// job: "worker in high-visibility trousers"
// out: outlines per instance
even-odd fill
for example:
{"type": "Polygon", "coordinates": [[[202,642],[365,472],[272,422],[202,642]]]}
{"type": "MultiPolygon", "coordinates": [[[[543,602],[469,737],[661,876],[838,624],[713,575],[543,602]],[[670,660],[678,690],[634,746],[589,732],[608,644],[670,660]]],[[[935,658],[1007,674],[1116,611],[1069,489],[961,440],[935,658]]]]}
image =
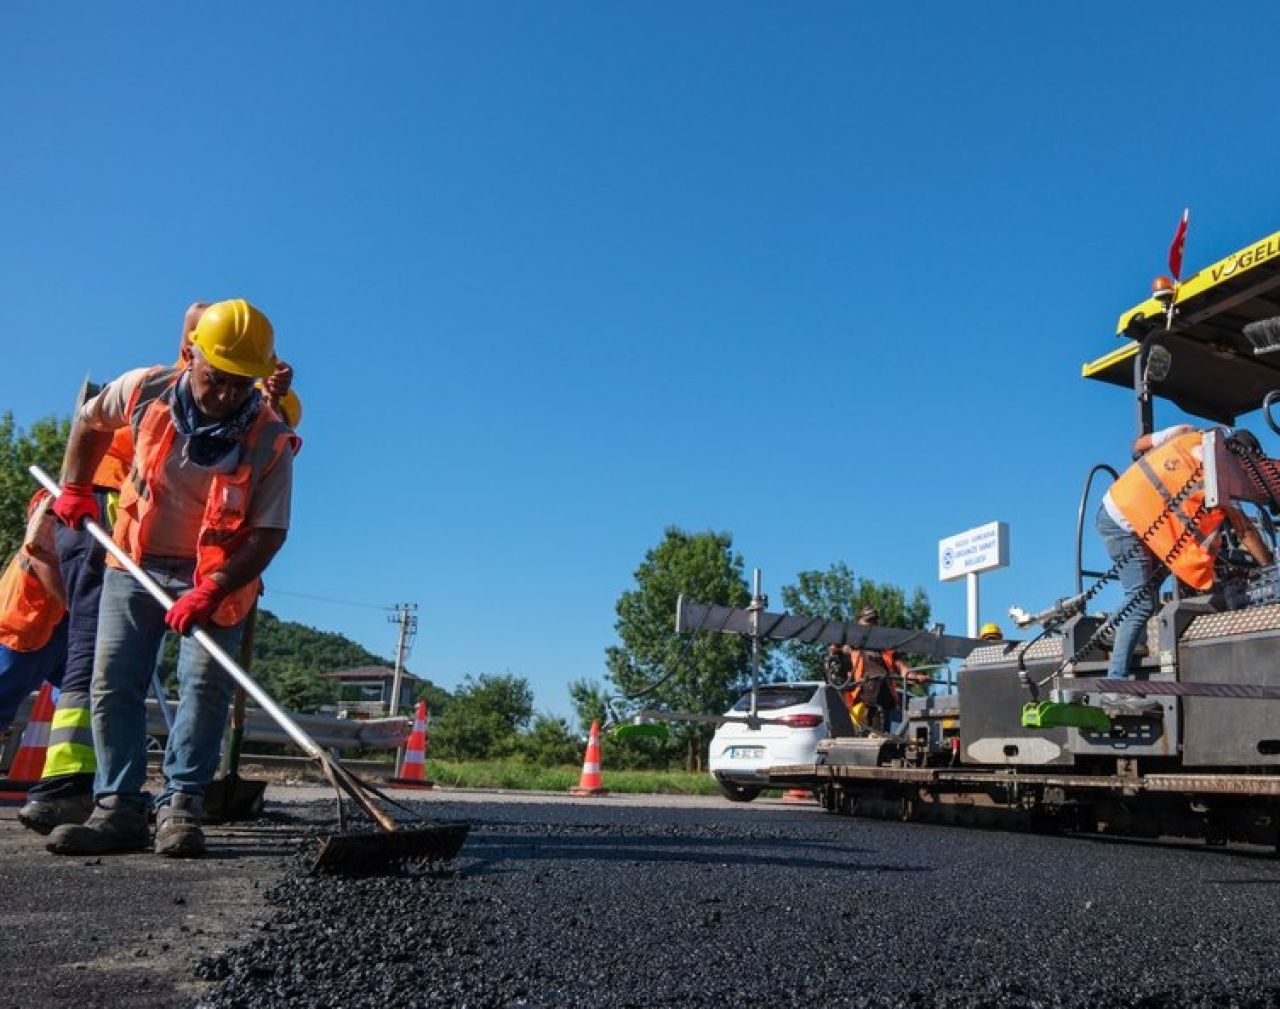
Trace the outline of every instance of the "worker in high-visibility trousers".
{"type": "Polygon", "coordinates": [[[156,853],[171,857],[203,854],[203,793],[216,770],[233,683],[200,646],[184,637],[199,625],[225,650],[235,652],[245,619],[261,590],[260,576],[284,541],[289,521],[293,455],[300,443],[255,384],[275,374],[274,332],[267,317],[244,300],[211,304],[192,332],[192,357],[186,368],[139,368],[110,383],[78,412],[68,448],[66,481],[53,511],[73,529],[99,513],[89,480],[116,430],[129,425],[136,445],[132,472],[120,490],[114,541],[178,599],[167,613],[131,576],[108,559],[102,587],[91,693],[92,727],[97,762],[94,809],[85,825],[64,824],[51,831],[48,848],[59,855],[141,850],[151,843],[147,824],[145,696],[154,658],[167,627],[184,636],[179,655],[179,703],[164,762],[165,787],[157,802],[156,853]]]}
{"type": "MultiPolygon", "coordinates": [[[[97,765],[91,728],[90,689],[97,632],[99,600],[105,566],[106,551],[84,530],[59,524],[57,532],[58,557],[68,605],[66,662],[41,780],[29,790],[27,802],[17,816],[22,824],[45,835],[61,824],[82,824],[93,810],[93,783],[97,765]]],[[[115,430],[104,457],[91,479],[103,526],[111,528],[122,486],[133,464],[134,441],[131,427],[115,430]]],[[[272,375],[261,383],[265,398],[295,427],[301,416],[301,402],[290,388],[293,371],[287,363],[279,360],[272,375]]],[[[176,367],[186,367],[191,358],[191,336],[209,304],[195,301],[184,313],[176,367]]]]}

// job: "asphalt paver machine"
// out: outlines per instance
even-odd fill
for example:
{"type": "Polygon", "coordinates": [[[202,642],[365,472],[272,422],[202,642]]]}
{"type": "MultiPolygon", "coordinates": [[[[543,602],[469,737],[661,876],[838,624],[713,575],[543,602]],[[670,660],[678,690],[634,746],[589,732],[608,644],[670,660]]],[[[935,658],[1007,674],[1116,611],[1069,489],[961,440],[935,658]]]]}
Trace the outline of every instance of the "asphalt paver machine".
{"type": "MultiPolygon", "coordinates": [[[[1090,605],[1112,572],[1085,571],[1077,548],[1075,591],[1039,614],[1015,613],[1026,639],[981,642],[935,632],[875,628],[786,614],[754,613],[681,601],[677,627],[907,651],[961,661],[954,689],[908,699],[899,724],[883,733],[843,725],[820,745],[816,764],[772,768],[771,785],[811,788],[829,812],[1150,836],[1198,836],[1212,843],[1280,844],[1280,572],[1252,563],[1224,531],[1213,591],[1196,595],[1174,580],[1148,624],[1129,681],[1104,681],[1117,615],[1090,611],[1090,605]],[[1097,698],[1110,690],[1146,697],[1145,704],[1109,711],[1097,698]]],[[[1264,443],[1280,433],[1272,408],[1280,393],[1280,263],[1279,231],[1174,284],[1158,281],[1153,296],[1120,315],[1116,330],[1121,346],[1082,367],[1083,377],[1133,390],[1137,433],[1152,433],[1156,401],[1165,401],[1202,420],[1202,467],[1189,479],[1209,507],[1231,502],[1249,514],[1274,548],[1280,508],[1280,462],[1261,451],[1245,450],[1227,428],[1254,414],[1264,443]]],[[[1090,490],[1101,466],[1087,478],[1077,518],[1077,544],[1082,543],[1090,490]]]]}

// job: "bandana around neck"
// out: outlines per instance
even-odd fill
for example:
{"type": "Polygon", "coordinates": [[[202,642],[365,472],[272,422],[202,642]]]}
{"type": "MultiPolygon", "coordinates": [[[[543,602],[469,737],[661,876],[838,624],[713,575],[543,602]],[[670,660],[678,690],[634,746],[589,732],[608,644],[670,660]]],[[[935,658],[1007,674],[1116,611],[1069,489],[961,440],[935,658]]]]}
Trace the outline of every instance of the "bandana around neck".
{"type": "Polygon", "coordinates": [[[192,392],[189,372],[183,372],[174,388],[170,406],[172,419],[177,431],[187,438],[186,456],[193,464],[205,468],[222,470],[233,468],[238,461],[241,443],[259,413],[263,400],[261,391],[256,388],[236,412],[220,421],[211,421],[199,411],[192,392]]]}

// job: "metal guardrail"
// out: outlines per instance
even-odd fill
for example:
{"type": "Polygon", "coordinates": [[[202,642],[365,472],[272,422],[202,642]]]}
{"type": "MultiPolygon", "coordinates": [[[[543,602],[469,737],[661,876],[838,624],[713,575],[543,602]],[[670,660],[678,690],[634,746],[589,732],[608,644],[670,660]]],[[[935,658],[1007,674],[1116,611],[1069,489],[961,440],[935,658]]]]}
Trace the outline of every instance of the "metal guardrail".
{"type": "MultiPolygon", "coordinates": [[[[296,722],[325,749],[347,750],[358,749],[372,750],[398,748],[406,743],[412,728],[411,720],[403,717],[362,720],[344,719],[331,716],[291,713],[296,722]]],[[[262,709],[250,707],[247,712],[245,739],[247,743],[254,743],[292,746],[290,739],[262,709]]],[[[18,747],[23,728],[27,724],[36,695],[31,693],[23,702],[14,720],[9,738],[0,752],[0,769],[9,766],[18,747]]],[[[150,696],[147,700],[147,734],[159,738],[167,735],[166,722],[156,699],[150,696]]],[[[176,702],[170,699],[167,703],[171,715],[176,713],[176,702]]]]}

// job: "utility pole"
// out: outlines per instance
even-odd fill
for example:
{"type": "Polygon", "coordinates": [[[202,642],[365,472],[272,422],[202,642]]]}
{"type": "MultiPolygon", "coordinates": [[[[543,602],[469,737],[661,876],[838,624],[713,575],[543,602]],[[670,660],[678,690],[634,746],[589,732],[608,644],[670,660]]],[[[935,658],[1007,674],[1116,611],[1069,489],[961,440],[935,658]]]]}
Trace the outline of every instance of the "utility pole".
{"type": "Polygon", "coordinates": [[[418,608],[417,604],[408,602],[394,605],[388,622],[399,624],[397,647],[389,710],[388,715],[394,717],[399,713],[401,691],[404,662],[416,636],[418,621],[416,613],[418,608]]]}

